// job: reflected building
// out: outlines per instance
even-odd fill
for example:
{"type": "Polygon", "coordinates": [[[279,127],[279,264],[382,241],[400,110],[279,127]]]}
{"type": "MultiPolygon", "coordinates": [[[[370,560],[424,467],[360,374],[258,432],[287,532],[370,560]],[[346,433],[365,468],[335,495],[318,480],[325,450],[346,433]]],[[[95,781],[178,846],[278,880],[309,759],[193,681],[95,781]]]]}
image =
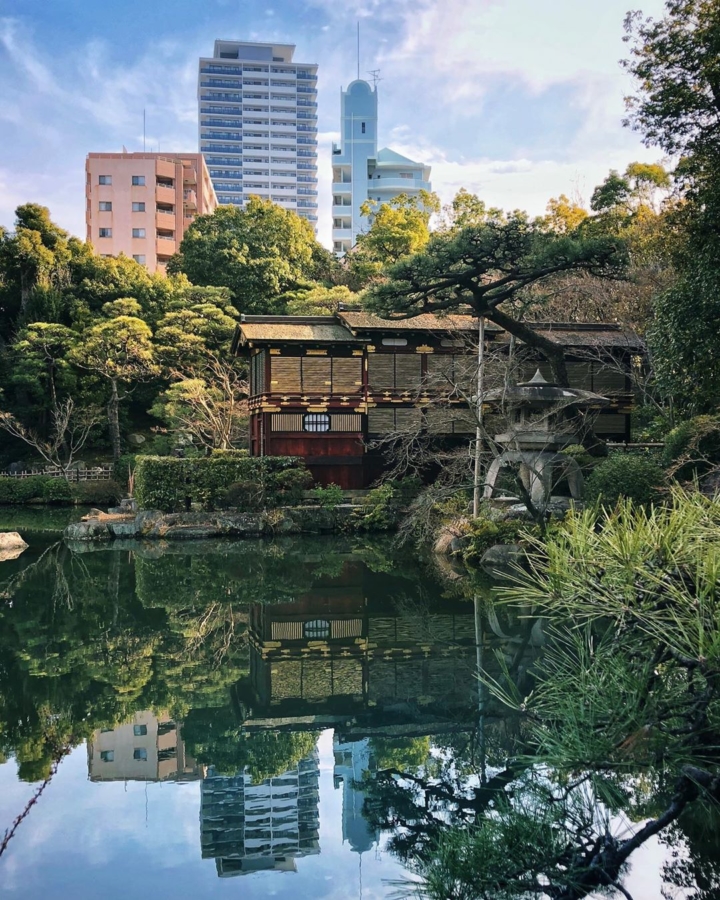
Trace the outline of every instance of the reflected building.
{"type": "Polygon", "coordinates": [[[228,877],[263,870],[294,871],[296,858],[319,853],[319,771],[317,750],[314,750],[295,767],[278,776],[254,785],[248,773],[229,776],[217,775],[210,766],[201,789],[201,839],[202,857],[215,859],[218,877],[228,877]]]}
{"type": "Polygon", "coordinates": [[[342,818],[343,842],[347,841],[354,852],[362,853],[370,849],[378,840],[378,834],[371,829],[362,812],[365,796],[364,792],[358,787],[370,766],[370,742],[368,738],[344,743],[336,733],[333,740],[334,760],[334,788],[343,790],[342,818]]]}
{"type": "Polygon", "coordinates": [[[237,690],[246,715],[260,725],[263,717],[289,725],[295,723],[337,724],[349,716],[366,714],[378,721],[385,713],[395,722],[414,721],[419,713],[431,718],[476,703],[476,679],[475,626],[472,605],[461,601],[443,600],[442,607],[420,609],[410,601],[394,600],[381,593],[363,565],[349,560],[337,578],[323,578],[307,593],[290,602],[253,604],[250,611],[250,676],[237,690]]]}
{"type": "Polygon", "coordinates": [[[180,726],[166,714],[156,715],[149,710],[136,713],[131,721],[110,729],[97,729],[87,744],[89,780],[96,782],[125,780],[138,781],[196,781],[202,777],[202,770],[191,757],[186,754],[180,726]]]}

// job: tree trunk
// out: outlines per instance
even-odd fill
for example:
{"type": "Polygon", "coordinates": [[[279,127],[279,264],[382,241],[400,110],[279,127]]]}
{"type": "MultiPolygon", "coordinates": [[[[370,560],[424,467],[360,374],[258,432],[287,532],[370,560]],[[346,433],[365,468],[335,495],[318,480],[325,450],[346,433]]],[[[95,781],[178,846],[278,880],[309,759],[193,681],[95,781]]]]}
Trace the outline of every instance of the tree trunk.
{"type": "Polygon", "coordinates": [[[116,379],[110,379],[111,385],[111,396],[107,406],[108,422],[114,462],[118,460],[121,454],[121,449],[119,419],[119,398],[116,379]]]}
{"type": "Polygon", "coordinates": [[[498,309],[490,307],[479,313],[487,318],[527,345],[539,351],[548,361],[552,369],[554,379],[558,386],[569,387],[569,382],[563,346],[537,333],[534,329],[523,323],[519,322],[498,309]]]}

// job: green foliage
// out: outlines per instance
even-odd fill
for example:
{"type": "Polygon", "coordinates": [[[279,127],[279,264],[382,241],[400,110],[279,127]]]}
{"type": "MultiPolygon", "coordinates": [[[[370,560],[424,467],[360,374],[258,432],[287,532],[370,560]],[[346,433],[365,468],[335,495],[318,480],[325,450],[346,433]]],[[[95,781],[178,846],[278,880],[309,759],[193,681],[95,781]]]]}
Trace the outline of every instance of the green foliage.
{"type": "Polygon", "coordinates": [[[648,504],[658,499],[660,490],[664,483],[664,473],[658,463],[648,457],[629,453],[616,453],[601,461],[593,470],[586,483],[585,496],[590,501],[600,499],[605,506],[610,507],[625,497],[640,504],[648,504]]]}
{"type": "Polygon", "coordinates": [[[45,485],[53,479],[46,476],[31,476],[26,478],[6,477],[0,477],[0,504],[21,504],[34,501],[43,501],[45,485]]]}
{"type": "Polygon", "coordinates": [[[252,196],[245,207],[221,206],[211,214],[197,217],[185,233],[178,254],[167,267],[170,273],[184,272],[194,284],[228,287],[235,310],[245,313],[261,313],[282,312],[282,303],[278,304],[279,296],[311,277],[316,242],[311,224],[293,211],[283,209],[267,200],[252,196]]]}
{"type": "Polygon", "coordinates": [[[42,488],[42,498],[45,502],[52,503],[67,503],[71,501],[72,497],[72,488],[69,482],[62,478],[51,478],[46,481],[42,488]]]}
{"type": "Polygon", "coordinates": [[[699,246],[674,285],[656,297],[654,305],[654,320],[646,335],[652,353],[658,388],[664,397],[671,400],[679,412],[690,416],[710,412],[717,408],[720,391],[720,271],[717,267],[715,249],[712,245],[704,249],[699,246]]]}
{"type": "Polygon", "coordinates": [[[399,481],[388,481],[369,491],[362,505],[353,511],[352,527],[360,531],[383,531],[397,528],[400,515],[405,512],[412,501],[420,491],[421,483],[417,478],[407,478],[399,481]]]}
{"type": "Polygon", "coordinates": [[[672,476],[683,479],[689,479],[696,475],[701,476],[720,462],[720,415],[706,415],[696,417],[679,424],[666,437],[663,455],[663,464],[670,469],[672,476]]]}
{"type": "Polygon", "coordinates": [[[326,486],[319,486],[312,491],[312,496],[322,508],[333,509],[343,503],[344,499],[344,492],[342,488],[335,484],[330,484],[326,486]]]}
{"type": "Polygon", "coordinates": [[[524,536],[535,531],[526,521],[518,520],[507,520],[493,521],[488,518],[482,516],[469,521],[468,532],[471,541],[463,554],[463,558],[470,563],[476,564],[480,562],[484,553],[493,546],[504,544],[515,544],[520,542],[524,536]]]}
{"type": "Polygon", "coordinates": [[[242,507],[252,509],[297,504],[302,498],[303,492],[311,480],[302,460],[292,457],[255,457],[237,456],[227,453],[199,459],[181,459],[145,456],[138,457],[135,472],[135,495],[140,507],[168,512],[183,510],[189,503],[199,503],[203,509],[212,510],[225,507],[233,499],[239,500],[242,507]]]}
{"type": "Polygon", "coordinates": [[[123,486],[115,480],[83,481],[70,484],[73,501],[81,505],[89,505],[101,507],[109,507],[117,504],[126,492],[127,474],[126,470],[123,486]]]}
{"type": "Polygon", "coordinates": [[[561,451],[563,454],[575,460],[578,464],[582,472],[586,475],[592,470],[597,462],[597,458],[590,455],[585,447],[579,444],[574,444],[566,447],[561,451]]]}

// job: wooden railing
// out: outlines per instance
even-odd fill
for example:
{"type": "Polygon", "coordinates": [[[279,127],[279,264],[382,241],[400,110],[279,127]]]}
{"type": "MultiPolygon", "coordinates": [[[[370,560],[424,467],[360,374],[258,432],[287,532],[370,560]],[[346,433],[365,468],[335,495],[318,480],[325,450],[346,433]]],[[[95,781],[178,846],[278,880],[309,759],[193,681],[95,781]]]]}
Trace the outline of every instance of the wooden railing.
{"type": "Polygon", "coordinates": [[[96,467],[70,469],[66,473],[58,467],[48,467],[41,469],[35,469],[19,472],[9,472],[3,473],[3,477],[24,478],[39,476],[58,478],[62,478],[66,477],[71,482],[111,480],[113,476],[113,468],[110,464],[96,467]]]}

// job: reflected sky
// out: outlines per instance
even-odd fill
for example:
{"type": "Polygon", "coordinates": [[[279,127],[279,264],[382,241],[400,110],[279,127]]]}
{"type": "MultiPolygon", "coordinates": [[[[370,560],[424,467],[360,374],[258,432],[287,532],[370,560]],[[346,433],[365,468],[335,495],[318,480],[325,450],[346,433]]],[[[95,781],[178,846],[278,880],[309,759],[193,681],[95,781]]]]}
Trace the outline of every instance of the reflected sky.
{"type": "MultiPolygon", "coordinates": [[[[376,845],[362,855],[354,852],[341,835],[343,787],[334,787],[333,731],[327,729],[318,740],[320,775],[320,854],[296,859],[296,872],[262,871],[231,878],[219,879],[213,859],[202,859],[200,844],[200,782],[113,782],[93,783],[88,780],[87,748],[77,747],[65,761],[26,822],[21,825],[2,862],[2,886],[6,896],[55,900],[94,895],[111,900],[133,896],[188,898],[234,896],[292,898],[385,898],[395,889],[389,882],[406,876],[400,864],[376,845]]],[[[33,793],[33,786],[18,782],[13,761],[0,767],[0,823],[9,823],[33,793]]]]}

